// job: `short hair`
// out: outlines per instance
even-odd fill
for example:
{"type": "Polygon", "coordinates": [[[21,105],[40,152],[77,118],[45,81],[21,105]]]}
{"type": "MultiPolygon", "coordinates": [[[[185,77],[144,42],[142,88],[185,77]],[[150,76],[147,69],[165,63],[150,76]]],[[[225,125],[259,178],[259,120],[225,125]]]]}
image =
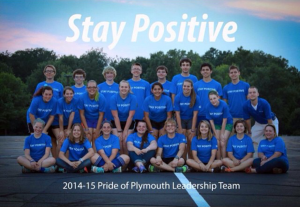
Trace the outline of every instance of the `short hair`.
{"type": "Polygon", "coordinates": [[[203,123],[207,125],[208,127],[208,133],[207,137],[209,142],[213,136],[211,129],[211,127],[210,123],[206,120],[201,120],[198,126],[198,132],[197,139],[200,139],[201,137],[201,130],[200,132],[201,123],[203,123]]]}
{"type": "Polygon", "coordinates": [[[140,66],[142,70],[142,65],[140,63],[136,62],[134,62],[133,64],[132,62],[131,68],[134,66],[140,66]]]}
{"type": "Polygon", "coordinates": [[[189,65],[192,66],[192,62],[191,59],[187,58],[188,57],[184,57],[180,59],[179,66],[180,64],[180,67],[183,62],[187,62],[191,64],[189,65]]]}
{"type": "Polygon", "coordinates": [[[229,72],[234,69],[238,69],[236,70],[240,71],[238,67],[234,65],[231,65],[229,68],[229,72]]]}
{"type": "Polygon", "coordinates": [[[246,123],[244,120],[237,120],[234,124],[234,133],[237,133],[236,128],[237,124],[242,123],[244,127],[244,132],[245,134],[247,130],[246,123]]]}
{"type": "Polygon", "coordinates": [[[249,89],[256,89],[258,93],[258,90],[256,86],[250,86],[249,89]]]}
{"type": "Polygon", "coordinates": [[[108,72],[113,72],[114,76],[116,77],[117,76],[117,72],[115,68],[111,66],[108,66],[104,68],[102,74],[104,77],[105,79],[105,74],[108,72]]]}
{"type": "Polygon", "coordinates": [[[33,97],[40,96],[47,90],[51,90],[53,95],[53,88],[50,86],[46,84],[45,85],[41,87],[34,93],[33,97]]]}
{"type": "Polygon", "coordinates": [[[210,90],[208,94],[208,98],[210,95],[214,95],[219,96],[217,91],[215,90],[210,90]]]}
{"type": "Polygon", "coordinates": [[[168,118],[165,122],[164,126],[165,128],[167,124],[170,123],[175,125],[176,127],[177,125],[176,120],[173,118],[168,118]]]}
{"type": "Polygon", "coordinates": [[[56,73],[56,69],[55,66],[51,65],[46,65],[44,68],[43,72],[45,73],[46,69],[49,67],[53,69],[54,71],[54,73],[56,73]]]}
{"type": "Polygon", "coordinates": [[[168,68],[166,66],[162,65],[161,65],[156,68],[156,72],[159,70],[165,70],[166,73],[168,73],[168,68]]]}
{"type": "Polygon", "coordinates": [[[41,123],[43,128],[45,125],[45,121],[40,118],[38,118],[34,120],[33,125],[33,126],[37,123],[41,123]]]}
{"type": "Polygon", "coordinates": [[[152,84],[151,89],[153,90],[156,85],[158,85],[163,91],[163,85],[161,83],[157,82],[156,82],[152,84]]]}
{"type": "Polygon", "coordinates": [[[212,68],[211,64],[207,63],[203,63],[200,67],[200,70],[202,70],[202,68],[206,66],[209,67],[209,68],[212,72],[212,68]]]}
{"type": "Polygon", "coordinates": [[[275,125],[271,124],[267,124],[264,128],[264,132],[266,128],[269,127],[273,128],[275,135],[275,137],[279,136],[277,134],[275,125]]]}
{"type": "Polygon", "coordinates": [[[86,74],[84,70],[82,69],[78,69],[74,70],[72,75],[74,80],[76,74],[83,75],[84,78],[86,78],[86,74]]]}

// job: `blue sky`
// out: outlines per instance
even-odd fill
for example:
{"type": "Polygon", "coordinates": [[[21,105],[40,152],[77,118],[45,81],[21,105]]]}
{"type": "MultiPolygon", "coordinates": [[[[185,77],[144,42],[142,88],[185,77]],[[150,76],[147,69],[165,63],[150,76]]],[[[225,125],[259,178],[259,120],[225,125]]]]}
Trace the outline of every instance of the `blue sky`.
{"type": "MultiPolygon", "coordinates": [[[[211,47],[221,50],[229,50],[234,51],[240,46],[248,50],[259,50],[277,56],[281,56],[288,60],[290,65],[300,69],[300,0],[213,0],[209,1],[199,0],[112,0],[87,0],[83,1],[67,0],[0,0],[0,52],[7,50],[11,52],[28,48],[43,47],[54,51],[58,54],[74,55],[79,56],[92,48],[100,48],[111,57],[134,58],[138,56],[149,57],[151,53],[162,51],[166,52],[171,49],[192,50],[202,55],[211,47]],[[189,28],[188,24],[193,16],[200,25],[195,27],[194,36],[197,40],[201,22],[213,22],[214,30],[219,22],[223,22],[215,42],[209,40],[209,27],[207,23],[203,41],[191,42],[188,38],[189,28]],[[149,19],[149,25],[145,30],[138,33],[136,42],[132,41],[134,24],[138,15],[143,15],[149,19]],[[103,24],[108,21],[108,31],[106,40],[102,39],[97,43],[92,36],[97,24],[103,24]],[[72,37],[74,33],[69,24],[70,17],[76,14],[80,14],[82,19],[76,19],[74,22],[80,33],[78,40],[71,42],[67,42],[66,37],[72,37]],[[122,22],[126,22],[124,28],[116,45],[110,48],[113,39],[112,32],[112,22],[116,22],[118,30],[122,22]],[[225,41],[222,35],[225,25],[230,22],[234,22],[237,26],[237,30],[228,36],[235,39],[231,42],[225,41]],[[94,25],[90,26],[86,36],[91,39],[85,43],[82,38],[84,32],[82,24],[88,16],[94,25]],[[164,39],[170,37],[167,29],[167,24],[176,22],[178,26],[172,26],[175,37],[170,43],[164,39]],[[177,41],[180,34],[180,26],[182,22],[187,23],[183,35],[182,41],[177,41]],[[162,35],[160,39],[155,42],[151,40],[150,36],[158,37],[158,33],[162,35]],[[207,14],[208,18],[204,21],[203,14],[207,14]],[[186,19],[182,18],[186,13],[186,19]]],[[[103,25],[95,35],[101,36],[104,29],[103,25]]],[[[145,21],[141,21],[139,26],[143,25],[145,21]]]]}

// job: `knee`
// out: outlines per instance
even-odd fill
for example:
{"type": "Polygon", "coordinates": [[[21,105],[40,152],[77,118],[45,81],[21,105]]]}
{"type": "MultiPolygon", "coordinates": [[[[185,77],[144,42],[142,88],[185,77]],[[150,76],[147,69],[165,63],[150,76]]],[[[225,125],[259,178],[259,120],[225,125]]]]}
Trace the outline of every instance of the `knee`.
{"type": "Polygon", "coordinates": [[[156,163],[156,157],[155,159],[154,157],[150,159],[150,163],[152,164],[156,163]]]}
{"type": "Polygon", "coordinates": [[[49,157],[48,160],[49,158],[49,162],[50,166],[55,165],[56,161],[57,160],[53,157],[49,157]]]}
{"type": "Polygon", "coordinates": [[[129,156],[124,154],[122,154],[121,157],[124,161],[126,165],[127,164],[128,164],[130,160],[129,156]]]}

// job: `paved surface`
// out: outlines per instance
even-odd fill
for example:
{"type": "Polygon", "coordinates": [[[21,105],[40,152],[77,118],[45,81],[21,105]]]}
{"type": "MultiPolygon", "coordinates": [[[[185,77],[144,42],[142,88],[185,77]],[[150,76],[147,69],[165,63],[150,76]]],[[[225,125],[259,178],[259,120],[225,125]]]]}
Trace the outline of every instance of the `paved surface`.
{"type": "Polygon", "coordinates": [[[204,173],[196,173],[176,174],[172,173],[142,174],[129,173],[115,174],[111,173],[103,174],[61,174],[57,173],[51,174],[42,174],[38,173],[22,174],[20,166],[16,163],[16,157],[23,154],[23,147],[24,137],[20,136],[16,137],[0,137],[0,181],[1,185],[0,192],[0,206],[194,206],[207,204],[207,206],[300,206],[300,146],[299,137],[283,137],[287,146],[290,168],[287,174],[277,175],[266,175],[239,173],[224,173],[220,174],[204,173]],[[177,176],[182,177],[193,184],[198,184],[196,195],[191,191],[191,196],[186,189],[180,189],[183,185],[177,176]]]}

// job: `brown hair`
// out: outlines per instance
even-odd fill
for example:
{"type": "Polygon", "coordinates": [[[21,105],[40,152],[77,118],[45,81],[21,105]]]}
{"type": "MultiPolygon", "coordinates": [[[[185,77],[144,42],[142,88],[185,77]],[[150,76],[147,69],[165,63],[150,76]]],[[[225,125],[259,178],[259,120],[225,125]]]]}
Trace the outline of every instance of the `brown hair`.
{"type": "Polygon", "coordinates": [[[51,90],[53,95],[53,90],[51,86],[47,85],[45,85],[41,87],[34,93],[33,97],[40,96],[46,91],[44,90],[51,90]]]}
{"type": "Polygon", "coordinates": [[[44,68],[43,72],[45,73],[46,69],[49,67],[53,69],[54,73],[56,73],[56,69],[55,66],[51,65],[46,65],[44,68]]]}
{"type": "Polygon", "coordinates": [[[69,137],[69,141],[74,144],[75,143],[75,139],[73,135],[73,131],[76,126],[79,126],[81,132],[79,140],[79,144],[83,144],[83,143],[85,139],[85,133],[81,124],[77,123],[75,123],[72,127],[71,133],[70,133],[69,137]]]}
{"type": "Polygon", "coordinates": [[[277,134],[275,125],[271,124],[267,124],[264,128],[264,130],[268,127],[272,127],[274,131],[275,135],[275,137],[279,136],[277,134]]]}
{"type": "Polygon", "coordinates": [[[246,123],[244,120],[237,120],[234,124],[234,133],[238,133],[236,132],[236,128],[237,124],[242,123],[244,127],[244,133],[246,133],[247,132],[246,123]]]}
{"type": "Polygon", "coordinates": [[[156,68],[156,72],[159,70],[165,70],[166,73],[168,73],[168,68],[166,66],[162,65],[161,65],[156,68]]]}
{"type": "Polygon", "coordinates": [[[78,69],[74,70],[72,75],[74,80],[76,74],[83,75],[84,78],[86,78],[86,74],[84,70],[82,69],[78,69]]]}
{"type": "Polygon", "coordinates": [[[193,83],[193,81],[189,79],[187,79],[183,81],[186,82],[190,83],[192,88],[190,96],[191,98],[189,107],[191,108],[195,105],[196,99],[196,94],[194,90],[193,83]]]}
{"type": "Polygon", "coordinates": [[[209,142],[212,138],[213,136],[213,135],[211,131],[211,127],[210,123],[206,120],[202,120],[202,122],[201,120],[198,126],[198,132],[197,139],[201,139],[202,138],[201,135],[202,135],[200,129],[201,123],[203,123],[207,125],[208,127],[208,132],[207,137],[209,142]]]}

